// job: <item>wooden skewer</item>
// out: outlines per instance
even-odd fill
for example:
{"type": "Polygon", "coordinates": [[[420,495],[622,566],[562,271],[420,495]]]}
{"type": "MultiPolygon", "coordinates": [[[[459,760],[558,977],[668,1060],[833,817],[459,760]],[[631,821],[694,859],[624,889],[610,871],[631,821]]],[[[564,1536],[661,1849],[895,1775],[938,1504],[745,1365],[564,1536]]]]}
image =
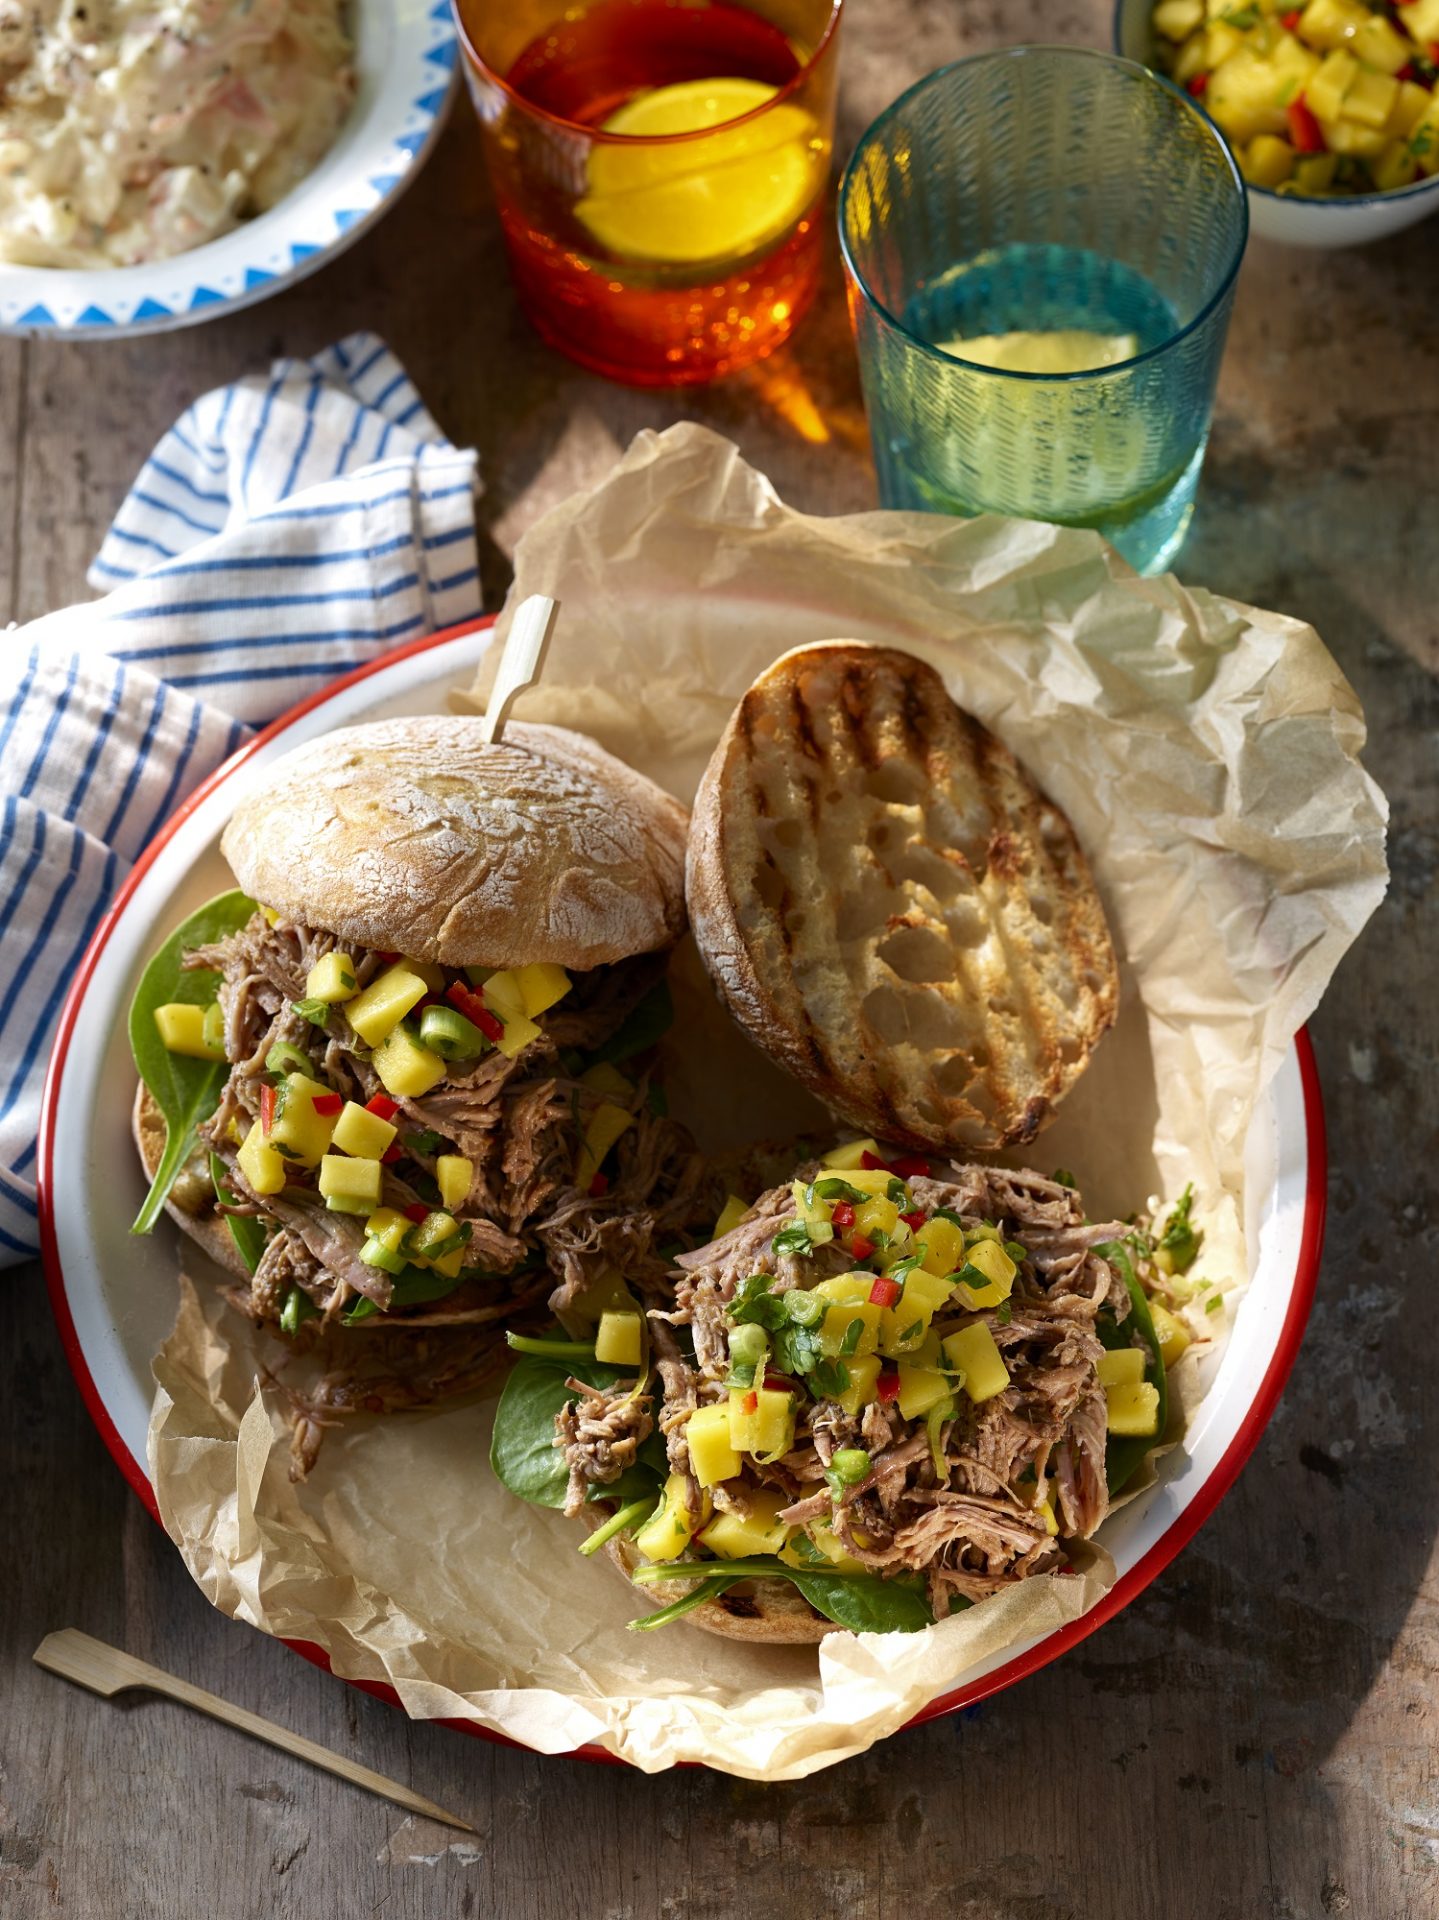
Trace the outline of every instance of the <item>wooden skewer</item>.
{"type": "Polygon", "coordinates": [[[559,603],[547,596],[532,595],[522,602],[512,622],[484,718],[485,739],[492,744],[499,740],[511,707],[518,694],[540,678],[559,610],[559,603]]]}
{"type": "Polygon", "coordinates": [[[389,1800],[407,1810],[469,1833],[475,1827],[411,1790],[308,1739],[192,1685],[74,1628],[47,1634],[32,1657],[42,1667],[108,1698],[128,1689],[142,1688],[164,1695],[389,1800]]]}

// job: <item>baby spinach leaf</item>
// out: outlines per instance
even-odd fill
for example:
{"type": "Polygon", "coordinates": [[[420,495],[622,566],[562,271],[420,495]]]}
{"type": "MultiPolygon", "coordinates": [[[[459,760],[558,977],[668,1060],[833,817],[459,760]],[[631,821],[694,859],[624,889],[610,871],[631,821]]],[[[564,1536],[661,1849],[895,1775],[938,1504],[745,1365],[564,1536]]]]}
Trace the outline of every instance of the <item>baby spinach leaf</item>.
{"type": "MultiPolygon", "coordinates": [[[[526,1355],[515,1364],[507,1379],[496,1410],[489,1459],[496,1476],[509,1491],[534,1504],[560,1509],[564,1504],[569,1474],[555,1442],[554,1419],[564,1405],[575,1397],[564,1384],[570,1375],[594,1386],[607,1386],[623,1376],[619,1370],[580,1360],[560,1364],[526,1355]]],[[[636,1498],[621,1480],[617,1489],[607,1489],[604,1497],[636,1498]]]]}
{"type": "Polygon", "coordinates": [[[663,1627],[726,1591],[736,1581],[731,1577],[720,1576],[704,1580],[689,1593],[674,1603],[629,1623],[630,1630],[647,1631],[663,1627]]]}
{"type": "Polygon", "coordinates": [[[591,1064],[606,1063],[618,1065],[658,1042],[674,1023],[674,1007],[668,984],[663,978],[641,998],[611,1036],[589,1055],[591,1064]]]}
{"type": "MultiPolygon", "coordinates": [[[[886,1580],[871,1574],[856,1575],[808,1568],[796,1568],[768,1555],[722,1562],[694,1561],[646,1566],[638,1571],[637,1586],[679,1577],[698,1578],[713,1571],[728,1583],[741,1579],[788,1579],[817,1613],[854,1632],[915,1632],[934,1623],[922,1585],[905,1579],[886,1580]]],[[[665,1624],[653,1615],[647,1624],[665,1624]]]]}
{"type": "Polygon", "coordinates": [[[1096,1326],[1102,1343],[1111,1350],[1129,1346],[1136,1330],[1148,1351],[1144,1378],[1158,1390],[1157,1430],[1152,1436],[1109,1435],[1106,1452],[1106,1474],[1109,1492],[1113,1497],[1131,1480],[1149,1453],[1161,1442],[1167,1423],[1167,1386],[1165,1369],[1146,1294],[1135,1275],[1126,1249],[1117,1241],[1097,1246],[1094,1251],[1118,1268],[1130,1297],[1131,1312],[1121,1324],[1102,1314],[1096,1326]]]}
{"type": "MultiPolygon", "coordinates": [[[[267,1244],[267,1235],[262,1221],[251,1216],[226,1214],[225,1219],[232,1239],[251,1275],[255,1272],[267,1244]]],[[[225,1184],[227,1172],[223,1161],[212,1151],[209,1156],[209,1170],[217,1199],[234,1205],[239,1197],[225,1184]]]]}
{"type": "MultiPolygon", "coordinates": [[[[447,1297],[473,1277],[471,1272],[449,1277],[435,1271],[408,1264],[394,1280],[390,1308],[400,1308],[432,1303],[447,1297]]],[[[361,1296],[342,1317],[342,1324],[350,1326],[382,1312],[370,1298],[361,1296]]]]}
{"type": "Polygon", "coordinates": [[[209,970],[184,971],[180,962],[185,951],[217,941],[243,926],[256,910],[254,901],[236,889],[214,898],[181,923],[145,968],[129,1011],[128,1032],[136,1068],[164,1118],[167,1130],[166,1145],[147,1197],[130,1231],[143,1234],[151,1231],[166,1198],[196,1144],[197,1126],[213,1112],[230,1069],[226,1062],[198,1060],[170,1052],[161,1041],[154,1019],[155,1009],[172,1001],[204,1005],[216,998],[218,975],[209,970]]]}

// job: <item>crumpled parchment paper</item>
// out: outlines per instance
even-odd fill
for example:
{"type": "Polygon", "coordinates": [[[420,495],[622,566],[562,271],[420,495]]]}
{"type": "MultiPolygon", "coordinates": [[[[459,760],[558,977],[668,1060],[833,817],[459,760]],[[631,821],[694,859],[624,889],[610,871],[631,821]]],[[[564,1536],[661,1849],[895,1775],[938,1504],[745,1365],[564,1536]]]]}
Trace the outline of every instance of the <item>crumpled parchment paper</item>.
{"type": "MultiPolygon", "coordinates": [[[[894,642],[933,663],[959,703],[999,733],[1071,818],[1092,864],[1122,960],[1121,1018],[1030,1160],[1075,1168],[1092,1214],[1127,1212],[1194,1179],[1207,1238],[1202,1270],[1235,1295],[1245,1284],[1243,1144],[1257,1098],[1385,888],[1383,796],[1358,763],[1365,725],[1355,696],[1311,627],[1163,579],[1138,579],[1091,533],[1030,523],[881,512],[832,520],[798,515],[717,435],[690,425],[640,435],[607,479],[553,511],[520,542],[511,602],[544,591],[563,604],[543,683],[519,698],[517,714],[583,729],[687,801],[735,700],[774,656],[804,641],[846,637],[894,642]]],[[[165,1525],[213,1604],[272,1633],[319,1643],[340,1675],[391,1682],[412,1715],[469,1718],[548,1753],[594,1742],[651,1772],[692,1759],[753,1779],[795,1778],[864,1750],[995,1656],[1075,1618],[1115,1577],[1101,1543],[1076,1575],[1037,1579],[914,1636],[831,1634],[819,1649],[747,1648],[682,1625],[639,1637],[624,1627],[650,1604],[605,1566],[578,1560],[576,1524],[511,1499],[486,1467],[490,1403],[333,1430],[309,1483],[291,1486],[280,1410],[257,1386],[252,1335],[209,1289],[185,1287],[177,1328],[157,1359],[149,1461],[165,1525]]],[[[815,1109],[725,1022],[690,953],[682,953],[666,1080],[673,1107],[711,1150],[813,1124],[815,1109]]],[[[1180,1409],[1192,1408],[1214,1371],[1187,1355],[1174,1380],[1180,1409]]],[[[472,694],[482,705],[499,651],[492,648],[472,694]]]]}

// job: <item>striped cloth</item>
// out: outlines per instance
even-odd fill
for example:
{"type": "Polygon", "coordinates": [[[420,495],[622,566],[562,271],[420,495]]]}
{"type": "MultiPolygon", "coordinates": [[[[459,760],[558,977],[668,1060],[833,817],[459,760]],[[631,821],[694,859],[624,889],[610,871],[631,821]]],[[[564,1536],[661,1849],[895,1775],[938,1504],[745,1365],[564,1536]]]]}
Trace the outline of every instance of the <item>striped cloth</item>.
{"type": "Polygon", "coordinates": [[[399,644],[481,611],[475,529],[476,455],[446,443],[404,370],[376,337],[358,333],[307,360],[290,359],[196,401],[156,447],[118,513],[89,575],[106,598],[49,615],[0,638],[0,1264],[31,1256],[38,1246],[34,1176],[38,1109],[48,1049],[70,973],[129,867],[173,808],[258,727],[340,674],[399,644]]]}

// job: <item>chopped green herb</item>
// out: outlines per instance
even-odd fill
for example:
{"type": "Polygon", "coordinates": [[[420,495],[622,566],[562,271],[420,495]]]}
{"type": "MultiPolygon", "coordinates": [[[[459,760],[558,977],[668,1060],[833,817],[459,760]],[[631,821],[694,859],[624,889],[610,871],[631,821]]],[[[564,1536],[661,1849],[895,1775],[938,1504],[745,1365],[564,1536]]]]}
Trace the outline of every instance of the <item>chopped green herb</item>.
{"type": "Polygon", "coordinates": [[[806,1204],[812,1206],[816,1200],[846,1201],[852,1204],[861,1204],[869,1200],[869,1195],[838,1176],[826,1176],[811,1183],[806,1190],[806,1204]]]}
{"type": "Polygon", "coordinates": [[[789,1254],[808,1256],[814,1251],[814,1245],[809,1229],[804,1223],[796,1221],[784,1228],[773,1237],[771,1244],[772,1251],[776,1257],[789,1254]]]}
{"type": "Polygon", "coordinates": [[[1202,1242],[1202,1235],[1192,1224],[1193,1187],[1191,1182],[1185,1189],[1179,1201],[1166,1220],[1155,1251],[1156,1264],[1167,1274],[1183,1274],[1194,1264],[1202,1242]]]}
{"type": "Polygon", "coordinates": [[[281,1330],[288,1335],[293,1335],[302,1323],[317,1316],[320,1309],[299,1286],[292,1286],[288,1292],[281,1311],[280,1322],[281,1330]]]}
{"type": "Polygon", "coordinates": [[[1223,1298],[1222,1294],[1214,1293],[1205,1303],[1205,1314],[1214,1314],[1223,1310],[1223,1298]]]}
{"type": "Polygon", "coordinates": [[[848,1368],[839,1360],[820,1359],[810,1363],[811,1383],[817,1398],[837,1399],[849,1390],[852,1382],[848,1368]]]}
{"type": "Polygon", "coordinates": [[[857,1351],[860,1340],[865,1332],[866,1324],[863,1318],[857,1316],[848,1323],[839,1350],[842,1357],[846,1358],[853,1357],[857,1351]]]}
{"type": "Polygon", "coordinates": [[[1077,1190],[1078,1182],[1073,1172],[1066,1168],[1059,1168],[1054,1170],[1052,1177],[1055,1183],[1071,1191],[1077,1190]]]}
{"type": "Polygon", "coordinates": [[[445,1147],[447,1143],[445,1137],[433,1129],[420,1129],[405,1133],[402,1137],[403,1143],[412,1153],[433,1156],[438,1155],[445,1147]]]}
{"type": "Polygon", "coordinates": [[[326,1028],[332,1009],[330,1004],[317,998],[308,998],[291,1003],[293,1012],[314,1026],[321,1028],[326,1028]]]}
{"type": "Polygon", "coordinates": [[[921,1336],[923,1329],[923,1324],[922,1320],[916,1320],[901,1331],[898,1337],[900,1345],[907,1345],[913,1340],[921,1336]]]}

